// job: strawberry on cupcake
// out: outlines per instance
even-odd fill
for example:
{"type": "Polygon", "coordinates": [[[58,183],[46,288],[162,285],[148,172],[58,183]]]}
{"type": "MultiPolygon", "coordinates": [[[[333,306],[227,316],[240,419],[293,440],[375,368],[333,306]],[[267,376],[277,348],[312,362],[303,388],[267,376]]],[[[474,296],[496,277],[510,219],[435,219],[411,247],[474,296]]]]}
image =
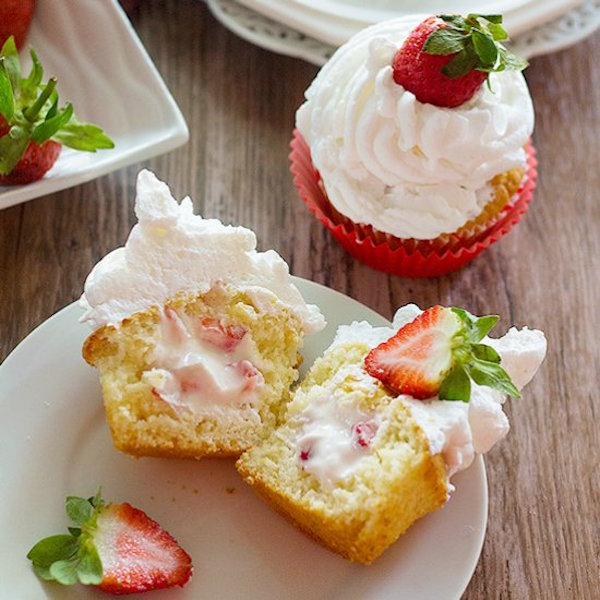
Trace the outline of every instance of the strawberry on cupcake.
{"type": "Polygon", "coordinates": [[[527,209],[536,177],[534,151],[529,141],[534,125],[533,105],[521,71],[528,63],[508,51],[502,42],[507,38],[500,15],[470,16],[443,15],[431,17],[409,16],[380,23],[357,34],[333,55],[306,92],[306,101],[298,110],[291,157],[294,181],[306,203],[348,251],[371,266],[395,274],[411,276],[433,276],[459,268],[510,230],[527,209]]]}

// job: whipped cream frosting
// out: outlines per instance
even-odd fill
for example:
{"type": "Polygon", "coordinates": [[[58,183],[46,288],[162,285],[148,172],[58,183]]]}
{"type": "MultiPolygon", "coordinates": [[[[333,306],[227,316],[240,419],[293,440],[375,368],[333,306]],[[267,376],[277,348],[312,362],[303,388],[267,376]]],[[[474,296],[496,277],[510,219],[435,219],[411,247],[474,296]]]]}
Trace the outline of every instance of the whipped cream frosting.
{"type": "Polygon", "coordinates": [[[411,30],[427,16],[411,15],[377,24],[359,33],[337,50],[306,91],[306,101],[297,112],[296,125],[310,147],[313,164],[320,172],[329,199],[338,211],[357,223],[369,224],[381,231],[402,238],[431,239],[454,231],[479,214],[493,194],[488,182],[496,175],[526,164],[524,146],[533,131],[534,116],[532,103],[525,80],[520,72],[506,71],[490,74],[489,85],[484,84],[471,100],[456,108],[439,107],[418,101],[415,96],[393,80],[392,59],[411,30]]]}
{"type": "Polygon", "coordinates": [[[206,219],[194,214],[191,200],[187,197],[179,203],[172,196],[169,187],[148,170],[143,170],[138,174],[135,210],[138,222],[133,228],[124,246],[109,253],[93,268],[86,281],[80,304],[84,311],[81,321],[87,322],[95,329],[107,324],[114,324],[137,311],[156,305],[160,306],[169,298],[180,292],[204,293],[217,283],[230,283],[248,293],[258,305],[268,310],[274,299],[290,308],[302,320],[306,334],[318,331],[325,326],[324,317],[316,306],[306,304],[290,277],[288,266],[276,251],[256,252],[256,235],[248,228],[225,225],[215,219],[206,219]]]}
{"type": "MultiPolygon", "coordinates": [[[[469,403],[437,399],[417,400],[407,395],[401,395],[396,398],[405,405],[428,439],[431,455],[441,454],[445,460],[448,477],[468,467],[477,453],[484,453],[507,434],[509,427],[508,419],[502,409],[506,396],[498,391],[472,382],[471,397],[469,403]]],[[[340,382],[349,377],[358,383],[357,394],[374,394],[380,382],[367,373],[361,364],[349,364],[341,369],[317,398],[300,416],[304,421],[302,433],[296,441],[301,453],[304,441],[309,440],[311,448],[316,448],[315,453],[301,461],[303,468],[314,475],[325,485],[330,487],[351,474],[365,454],[364,449],[357,447],[352,428],[357,423],[380,423],[379,428],[384,427],[385,416],[367,415],[336,406],[333,390],[337,389],[336,378],[340,382]]],[[[537,371],[545,356],[547,344],[543,331],[511,328],[502,338],[485,337],[482,342],[495,348],[501,357],[501,363],[519,389],[526,385],[537,371]]],[[[393,327],[374,327],[363,321],[340,327],[330,348],[350,343],[362,342],[374,347],[392,337],[397,330],[413,320],[422,312],[416,305],[410,304],[398,309],[394,317],[393,327]]]]}

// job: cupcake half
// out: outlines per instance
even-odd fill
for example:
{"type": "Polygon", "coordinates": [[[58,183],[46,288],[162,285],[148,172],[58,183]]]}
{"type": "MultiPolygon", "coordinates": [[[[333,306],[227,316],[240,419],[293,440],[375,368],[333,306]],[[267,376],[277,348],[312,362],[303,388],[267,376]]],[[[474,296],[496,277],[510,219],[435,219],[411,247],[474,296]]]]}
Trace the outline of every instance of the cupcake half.
{"type": "MultiPolygon", "coordinates": [[[[498,375],[496,390],[477,373],[477,367],[467,366],[479,383],[471,381],[469,394],[465,396],[465,384],[455,382],[462,358],[449,358],[449,349],[461,344],[455,337],[456,333],[464,340],[465,330],[455,328],[456,310],[436,307],[423,313],[413,304],[398,310],[392,329],[362,322],[340,327],[333,343],[315,363],[293,395],[282,424],[263,441],[242,454],[235,465],[246,481],[281,514],[322,545],[350,560],[370,564],[419,518],[445,505],[452,491],[451,477],[471,464],[476,453],[487,452],[510,428],[502,406],[507,392],[515,394],[534,376],[546,353],[546,339],[541,331],[511,329],[502,339],[484,338],[471,351],[488,358],[481,370],[498,375]],[[427,386],[440,368],[449,370],[450,384],[444,383],[438,392],[427,386]]],[[[488,316],[468,327],[470,339],[480,339],[493,321],[488,316]]]]}
{"type": "Polygon", "coordinates": [[[229,226],[193,214],[191,200],[174,201],[167,186],[146,170],[138,175],[136,205],[138,221],[124,246],[103,258],[89,274],[80,303],[85,311],[81,320],[89,323],[94,330],[83,345],[84,360],[99,370],[107,419],[115,447],[129,454],[189,457],[237,455],[256,442],[275,425],[293,382],[297,379],[303,337],[324,327],[325,322],[317,307],[306,304],[292,282],[285,262],[275,251],[257,252],[255,234],[246,228],[229,226]]]}

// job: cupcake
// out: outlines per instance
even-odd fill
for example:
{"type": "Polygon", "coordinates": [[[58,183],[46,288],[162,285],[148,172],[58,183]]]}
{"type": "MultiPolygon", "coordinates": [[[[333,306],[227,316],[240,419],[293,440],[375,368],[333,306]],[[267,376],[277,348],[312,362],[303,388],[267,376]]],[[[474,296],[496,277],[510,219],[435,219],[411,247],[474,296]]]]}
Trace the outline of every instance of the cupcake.
{"type": "Polygon", "coordinates": [[[297,374],[304,335],[321,330],[326,322],[316,306],[306,304],[291,279],[286,262],[274,251],[257,252],[255,234],[246,228],[223,225],[220,221],[194,215],[189,197],[178,203],[171,195],[168,187],[147,170],[138,175],[135,211],[138,219],[124,247],[112,251],[94,267],[87,279],[80,303],[84,311],[81,320],[90,324],[93,330],[82,346],[84,359],[99,370],[106,415],[115,447],[129,454],[179,457],[236,456],[256,442],[275,424],[297,374]]]}
{"type": "Polygon", "coordinates": [[[340,327],[333,343],[315,363],[293,396],[282,424],[270,436],[241,455],[235,465],[246,481],[272,506],[312,538],[347,559],[370,564],[419,518],[444,506],[453,490],[451,477],[471,464],[476,454],[486,452],[508,433],[509,425],[502,406],[507,394],[518,396],[537,371],[546,353],[546,341],[542,331],[512,328],[500,339],[485,336],[496,320],[492,317],[476,318],[462,310],[437,306],[422,312],[413,304],[397,311],[392,328],[374,327],[365,322],[340,327]]]}
{"type": "Polygon", "coordinates": [[[434,276],[459,268],[508,232],[528,208],[536,176],[534,149],[529,140],[535,123],[532,102],[522,73],[526,62],[509,53],[500,42],[506,35],[497,16],[464,18],[408,16],[380,23],[359,33],[338,49],[308,88],[305,102],[297,112],[291,157],[294,182],[307,205],[349,252],[374,268],[404,276],[434,276]]]}

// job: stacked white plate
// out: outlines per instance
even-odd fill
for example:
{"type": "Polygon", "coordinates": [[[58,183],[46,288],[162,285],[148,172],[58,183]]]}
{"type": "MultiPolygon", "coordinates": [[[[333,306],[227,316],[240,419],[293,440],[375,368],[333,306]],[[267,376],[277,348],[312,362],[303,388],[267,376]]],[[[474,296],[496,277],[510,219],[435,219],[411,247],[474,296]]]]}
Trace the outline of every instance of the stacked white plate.
{"type": "Polygon", "coordinates": [[[587,36],[600,26],[600,0],[371,0],[367,3],[362,0],[206,0],[216,18],[233,31],[251,42],[274,51],[303,58],[316,64],[323,64],[337,46],[362,29],[380,21],[411,13],[461,13],[476,12],[482,14],[500,13],[504,15],[504,22],[518,51],[528,57],[557,50],[572,44],[587,36]]]}

